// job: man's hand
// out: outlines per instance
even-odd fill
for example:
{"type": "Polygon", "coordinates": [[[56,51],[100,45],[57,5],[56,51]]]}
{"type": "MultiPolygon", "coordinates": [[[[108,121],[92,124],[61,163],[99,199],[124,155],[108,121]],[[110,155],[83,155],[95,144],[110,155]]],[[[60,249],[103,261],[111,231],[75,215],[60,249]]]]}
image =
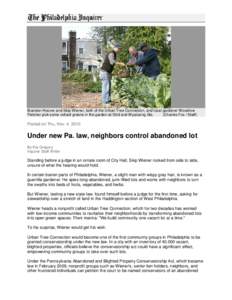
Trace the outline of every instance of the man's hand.
{"type": "Polygon", "coordinates": [[[136,65],[132,63],[127,63],[128,68],[129,67],[132,67],[136,65]]]}

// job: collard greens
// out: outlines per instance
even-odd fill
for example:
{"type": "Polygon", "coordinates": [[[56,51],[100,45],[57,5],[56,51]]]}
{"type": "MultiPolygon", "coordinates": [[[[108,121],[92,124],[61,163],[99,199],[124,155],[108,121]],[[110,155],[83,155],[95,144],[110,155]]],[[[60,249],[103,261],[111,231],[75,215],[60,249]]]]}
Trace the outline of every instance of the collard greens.
{"type": "Polygon", "coordinates": [[[171,81],[169,77],[165,74],[160,74],[155,81],[143,75],[139,75],[127,78],[122,78],[114,77],[112,81],[112,87],[113,93],[115,98],[122,99],[126,102],[128,107],[136,108],[140,107],[163,108],[170,107],[171,103],[171,81]]]}

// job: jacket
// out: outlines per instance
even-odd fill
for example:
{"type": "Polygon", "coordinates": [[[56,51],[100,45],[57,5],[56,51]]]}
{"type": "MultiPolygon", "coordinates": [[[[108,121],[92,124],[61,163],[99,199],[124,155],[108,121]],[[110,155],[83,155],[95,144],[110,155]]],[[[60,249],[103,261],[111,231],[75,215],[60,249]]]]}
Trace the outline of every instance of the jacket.
{"type": "Polygon", "coordinates": [[[157,54],[155,49],[149,49],[149,50],[145,52],[143,56],[137,59],[136,64],[136,65],[141,66],[142,66],[142,73],[147,76],[149,77],[158,76],[160,73],[160,64],[158,59],[157,54]]]}
{"type": "Polygon", "coordinates": [[[112,53],[114,57],[114,60],[116,60],[116,52],[114,51],[110,51],[112,52],[107,53],[107,55],[106,55],[103,63],[101,69],[109,73],[112,73],[115,64],[111,64],[109,57],[110,54],[112,53]]]}

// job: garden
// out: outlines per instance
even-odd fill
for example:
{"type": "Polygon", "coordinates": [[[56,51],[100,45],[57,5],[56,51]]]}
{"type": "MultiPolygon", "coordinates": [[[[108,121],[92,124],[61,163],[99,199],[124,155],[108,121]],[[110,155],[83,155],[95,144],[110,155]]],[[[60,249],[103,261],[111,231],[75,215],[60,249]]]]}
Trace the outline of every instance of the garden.
{"type": "MultiPolygon", "coordinates": [[[[121,44],[122,50],[119,54],[117,60],[125,63],[125,66],[116,66],[112,75],[112,107],[145,108],[165,108],[171,106],[171,44],[167,41],[168,27],[145,27],[141,26],[127,27],[122,27],[92,27],[92,38],[99,40],[103,45],[104,52],[107,52],[109,47],[108,41],[112,37],[121,44]],[[141,73],[137,73],[134,67],[128,68],[126,65],[129,59],[128,47],[133,46],[138,48],[141,41],[146,43],[152,48],[157,50],[161,68],[161,74],[153,81],[141,73]]],[[[95,70],[91,72],[80,70],[74,70],[76,71],[64,73],[62,77],[63,101],[65,107],[80,107],[84,108],[93,107],[102,107],[101,100],[101,82],[99,78],[99,70],[95,70]]]]}

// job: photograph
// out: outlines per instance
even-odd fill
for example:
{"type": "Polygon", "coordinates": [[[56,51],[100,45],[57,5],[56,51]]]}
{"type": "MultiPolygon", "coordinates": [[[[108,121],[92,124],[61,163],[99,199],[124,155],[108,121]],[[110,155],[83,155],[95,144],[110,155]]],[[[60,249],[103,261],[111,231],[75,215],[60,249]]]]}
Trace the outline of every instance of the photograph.
{"type": "Polygon", "coordinates": [[[93,26],[80,24],[70,27],[63,26],[62,31],[62,102],[63,108],[163,108],[171,107],[171,27],[161,26],[93,26]]]}

